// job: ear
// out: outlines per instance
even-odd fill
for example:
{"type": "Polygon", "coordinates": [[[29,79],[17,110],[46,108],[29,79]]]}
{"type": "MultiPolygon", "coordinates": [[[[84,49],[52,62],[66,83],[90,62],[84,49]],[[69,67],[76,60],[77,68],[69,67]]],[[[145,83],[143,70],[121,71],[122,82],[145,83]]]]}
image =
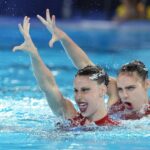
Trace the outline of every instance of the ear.
{"type": "Polygon", "coordinates": [[[103,97],[105,94],[106,96],[107,90],[107,89],[106,85],[102,84],[101,85],[100,90],[101,90],[100,94],[101,93],[100,95],[103,97]]]}
{"type": "Polygon", "coordinates": [[[150,88],[150,80],[146,79],[145,84],[146,89],[150,88]]]}

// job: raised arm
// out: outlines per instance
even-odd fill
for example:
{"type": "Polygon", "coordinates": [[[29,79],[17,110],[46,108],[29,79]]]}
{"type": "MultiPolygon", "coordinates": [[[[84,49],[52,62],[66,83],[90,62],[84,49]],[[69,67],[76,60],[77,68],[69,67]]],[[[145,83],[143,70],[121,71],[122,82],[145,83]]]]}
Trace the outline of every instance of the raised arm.
{"type": "Polygon", "coordinates": [[[28,53],[31,59],[31,62],[33,69],[34,74],[42,91],[45,93],[48,103],[53,112],[58,116],[61,116],[65,118],[69,118],[75,115],[76,113],[76,111],[71,102],[65,99],[59,90],[59,89],[55,81],[54,77],[51,72],[46,66],[43,62],[38,52],[36,47],[33,42],[30,36],[29,32],[30,26],[29,19],[27,16],[24,18],[23,25],[19,24],[19,29],[24,38],[24,43],[19,46],[14,47],[13,49],[14,53],[16,50],[20,50],[24,51],[28,53]]]}
{"type": "MultiPolygon", "coordinates": [[[[84,51],[71,39],[68,35],[59,28],[56,26],[55,21],[55,17],[53,14],[51,18],[50,15],[48,8],[46,11],[46,19],[45,19],[39,15],[37,15],[37,17],[48,30],[52,35],[52,37],[49,43],[49,45],[51,48],[56,41],[60,41],[66,52],[73,62],[75,66],[79,69],[80,69],[88,65],[95,65],[88,57],[84,51]]],[[[111,77],[110,76],[110,80],[108,88],[109,101],[108,102],[109,107],[113,104],[119,99],[118,96],[116,84],[116,79],[115,79],[111,77]]]]}
{"type": "Polygon", "coordinates": [[[73,62],[75,66],[79,69],[80,69],[88,65],[94,65],[93,63],[88,57],[85,53],[71,38],[64,32],[59,28],[56,26],[55,21],[55,17],[53,14],[51,19],[50,14],[50,13],[48,9],[46,11],[46,19],[45,19],[39,15],[37,15],[37,18],[41,21],[43,25],[45,25],[48,30],[52,35],[52,38],[49,43],[49,45],[51,48],[56,41],[60,41],[62,45],[66,52],[73,62]]]}

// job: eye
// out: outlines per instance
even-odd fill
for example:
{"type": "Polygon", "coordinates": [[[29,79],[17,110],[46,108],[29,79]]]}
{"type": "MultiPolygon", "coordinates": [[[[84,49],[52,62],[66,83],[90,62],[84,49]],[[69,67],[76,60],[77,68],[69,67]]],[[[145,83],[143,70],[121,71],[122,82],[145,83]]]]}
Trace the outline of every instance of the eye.
{"type": "Polygon", "coordinates": [[[84,88],[83,87],[82,92],[86,92],[90,90],[89,88],[84,88]]]}
{"type": "Polygon", "coordinates": [[[128,87],[127,90],[131,91],[135,89],[135,87],[128,87]]]}
{"type": "Polygon", "coordinates": [[[122,88],[118,88],[118,90],[117,88],[118,92],[122,92],[122,88]]]}

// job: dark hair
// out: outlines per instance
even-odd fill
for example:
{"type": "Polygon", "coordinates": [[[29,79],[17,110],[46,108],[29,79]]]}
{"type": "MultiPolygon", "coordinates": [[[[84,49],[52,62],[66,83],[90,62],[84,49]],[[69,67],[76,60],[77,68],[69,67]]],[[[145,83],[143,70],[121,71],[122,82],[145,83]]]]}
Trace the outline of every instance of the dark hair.
{"type": "Polygon", "coordinates": [[[88,76],[93,80],[97,81],[99,85],[100,84],[103,83],[107,86],[109,82],[109,78],[107,74],[104,70],[105,69],[103,69],[99,66],[87,66],[82,69],[78,70],[78,71],[75,76],[75,77],[78,76],[88,76]]]}
{"type": "Polygon", "coordinates": [[[138,60],[134,60],[134,61],[128,63],[122,66],[121,69],[120,69],[118,74],[123,73],[127,73],[132,72],[130,73],[137,72],[138,75],[144,80],[148,78],[148,70],[144,64],[144,63],[138,60]]]}

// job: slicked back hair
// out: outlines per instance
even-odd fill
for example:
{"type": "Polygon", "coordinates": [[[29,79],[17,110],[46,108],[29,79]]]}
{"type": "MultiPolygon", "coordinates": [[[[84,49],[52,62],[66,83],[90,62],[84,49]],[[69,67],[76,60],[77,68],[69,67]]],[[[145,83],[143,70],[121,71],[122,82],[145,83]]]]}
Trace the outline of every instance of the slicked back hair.
{"type": "Polygon", "coordinates": [[[148,70],[143,62],[142,62],[138,60],[134,60],[134,61],[128,63],[122,66],[118,73],[118,75],[121,73],[131,73],[136,72],[140,78],[144,80],[148,78],[148,70]]]}
{"type": "Polygon", "coordinates": [[[78,76],[89,76],[90,79],[96,81],[97,81],[98,85],[99,84],[103,83],[107,86],[109,82],[109,78],[107,74],[104,70],[104,69],[99,66],[87,66],[82,69],[78,70],[78,71],[75,76],[75,77],[78,76]]]}

